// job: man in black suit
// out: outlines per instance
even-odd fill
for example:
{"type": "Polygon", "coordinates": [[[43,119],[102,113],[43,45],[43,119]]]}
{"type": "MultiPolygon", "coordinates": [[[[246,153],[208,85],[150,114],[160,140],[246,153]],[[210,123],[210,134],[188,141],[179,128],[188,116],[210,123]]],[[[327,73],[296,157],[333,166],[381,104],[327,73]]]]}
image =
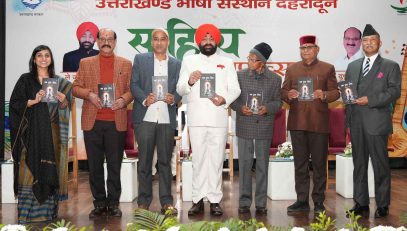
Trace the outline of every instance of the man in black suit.
{"type": "Polygon", "coordinates": [[[378,32],[369,24],[367,24],[362,35],[362,45],[365,56],[362,58],[350,63],[345,74],[345,79],[352,82],[356,85],[359,98],[355,100],[355,104],[346,105],[346,122],[348,127],[350,127],[354,168],[353,177],[355,206],[349,211],[359,215],[367,215],[369,211],[368,179],[367,175],[369,156],[372,162],[374,172],[375,184],[375,196],[377,208],[374,216],[378,218],[387,216],[389,212],[391,179],[387,147],[388,137],[392,130],[391,105],[400,97],[401,91],[401,78],[400,67],[396,62],[383,58],[379,54],[379,49],[382,43],[378,32]]]}
{"type": "Polygon", "coordinates": [[[99,30],[95,24],[91,22],[82,22],[78,27],[76,33],[77,38],[79,42],[79,49],[71,51],[66,53],[63,58],[63,72],[75,72],[78,70],[80,61],[83,58],[94,56],[100,53],[98,50],[93,49],[94,44],[96,41],[97,34],[99,30]]]}

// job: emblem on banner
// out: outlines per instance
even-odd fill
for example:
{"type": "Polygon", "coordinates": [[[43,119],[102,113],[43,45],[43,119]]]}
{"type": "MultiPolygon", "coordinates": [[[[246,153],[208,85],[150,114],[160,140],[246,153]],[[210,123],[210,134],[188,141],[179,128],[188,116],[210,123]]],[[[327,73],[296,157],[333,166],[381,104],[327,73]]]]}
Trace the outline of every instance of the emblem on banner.
{"type": "Polygon", "coordinates": [[[399,7],[391,5],[390,6],[394,9],[400,14],[406,14],[407,12],[407,7],[403,7],[404,3],[405,0],[400,0],[401,7],[399,7]]]}
{"type": "Polygon", "coordinates": [[[21,0],[21,1],[24,5],[26,7],[32,9],[34,9],[39,6],[42,2],[42,0],[21,0]]]}

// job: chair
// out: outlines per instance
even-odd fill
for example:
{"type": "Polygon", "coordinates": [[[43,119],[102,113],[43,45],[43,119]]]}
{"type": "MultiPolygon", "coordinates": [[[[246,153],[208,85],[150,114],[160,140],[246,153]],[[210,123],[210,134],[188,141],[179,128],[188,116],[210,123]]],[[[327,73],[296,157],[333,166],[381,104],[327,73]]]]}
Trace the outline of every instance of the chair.
{"type": "Polygon", "coordinates": [[[335,155],[339,153],[342,153],[347,144],[347,138],[348,138],[345,125],[345,112],[344,108],[330,108],[329,111],[329,120],[330,132],[329,137],[328,156],[328,160],[335,160],[335,155]]]}
{"type": "Polygon", "coordinates": [[[272,141],[270,149],[270,155],[274,155],[277,153],[279,145],[287,141],[286,116],[286,109],[283,108],[275,115],[273,129],[273,134],[272,141]]]}
{"type": "Polygon", "coordinates": [[[228,127],[227,140],[225,150],[226,157],[228,158],[228,168],[224,168],[223,171],[224,173],[225,171],[229,173],[229,177],[233,177],[234,175],[234,152],[233,150],[234,146],[234,142],[233,144],[235,134],[231,127],[232,113],[232,112],[231,108],[228,108],[228,122],[229,120],[228,127]]]}
{"type": "MultiPolygon", "coordinates": [[[[348,137],[347,130],[345,124],[345,108],[329,108],[329,123],[330,131],[329,135],[328,152],[326,167],[327,183],[329,178],[328,169],[328,165],[329,161],[336,161],[336,154],[343,153],[348,141],[349,135],[348,137]]],[[[328,182],[326,186],[328,189],[328,182]]]]}
{"type": "Polygon", "coordinates": [[[128,109],[127,112],[127,129],[125,139],[125,146],[124,151],[127,157],[130,158],[138,158],[139,151],[138,151],[135,139],[134,126],[133,122],[132,121],[132,109],[128,109]]]}

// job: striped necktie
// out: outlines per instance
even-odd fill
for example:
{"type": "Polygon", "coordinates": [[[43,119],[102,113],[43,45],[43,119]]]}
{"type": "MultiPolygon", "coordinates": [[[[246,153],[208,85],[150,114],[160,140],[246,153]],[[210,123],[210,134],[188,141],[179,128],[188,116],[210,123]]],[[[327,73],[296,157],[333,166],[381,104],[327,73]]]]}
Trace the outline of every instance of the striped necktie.
{"type": "Polygon", "coordinates": [[[366,76],[367,72],[368,73],[370,69],[370,58],[367,58],[367,60],[363,69],[363,76],[366,76]]]}

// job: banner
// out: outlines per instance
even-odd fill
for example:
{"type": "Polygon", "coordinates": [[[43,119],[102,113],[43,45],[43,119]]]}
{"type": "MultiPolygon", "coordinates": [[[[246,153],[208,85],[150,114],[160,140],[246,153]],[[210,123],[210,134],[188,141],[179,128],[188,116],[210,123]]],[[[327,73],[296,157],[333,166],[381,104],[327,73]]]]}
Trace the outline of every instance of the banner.
{"type": "MultiPolygon", "coordinates": [[[[112,28],[117,34],[116,54],[132,60],[136,54],[151,51],[151,31],[155,28],[162,27],[168,29],[170,40],[169,53],[179,59],[198,52],[194,39],[195,28],[204,23],[213,23],[221,29],[223,37],[218,52],[233,59],[237,69],[248,67],[246,57],[253,46],[261,42],[269,43],[273,49],[270,59],[269,67],[282,76],[289,64],[299,60],[299,37],[308,34],[316,35],[320,48],[319,59],[334,64],[339,63],[347,54],[347,47],[353,47],[354,37],[345,37],[344,32],[348,27],[355,27],[362,31],[367,23],[372,24],[380,34],[382,40],[381,55],[397,62],[402,66],[404,57],[401,53],[403,44],[407,43],[407,33],[404,32],[407,21],[407,3],[403,0],[361,0],[357,1],[347,0],[221,0],[214,1],[207,0],[51,0],[7,0],[6,19],[6,101],[9,99],[14,86],[20,75],[28,71],[28,62],[34,48],[42,43],[51,47],[54,57],[56,73],[73,79],[76,73],[63,73],[62,64],[64,55],[79,48],[79,44],[76,34],[77,27],[83,22],[88,21],[95,23],[99,28],[112,28]]],[[[336,69],[338,80],[343,79],[345,69],[338,64],[336,69]]],[[[407,156],[407,149],[396,152],[392,152],[391,156],[407,156]]],[[[79,151],[80,159],[85,157],[83,143],[79,151]]],[[[81,103],[78,99],[77,113],[79,119],[81,103]]],[[[83,135],[78,122],[78,139],[83,135]]],[[[404,133],[403,120],[400,120],[400,125],[404,133]]],[[[399,106],[405,107],[405,100],[399,106]]],[[[95,43],[94,49],[98,49],[95,43]]]]}

